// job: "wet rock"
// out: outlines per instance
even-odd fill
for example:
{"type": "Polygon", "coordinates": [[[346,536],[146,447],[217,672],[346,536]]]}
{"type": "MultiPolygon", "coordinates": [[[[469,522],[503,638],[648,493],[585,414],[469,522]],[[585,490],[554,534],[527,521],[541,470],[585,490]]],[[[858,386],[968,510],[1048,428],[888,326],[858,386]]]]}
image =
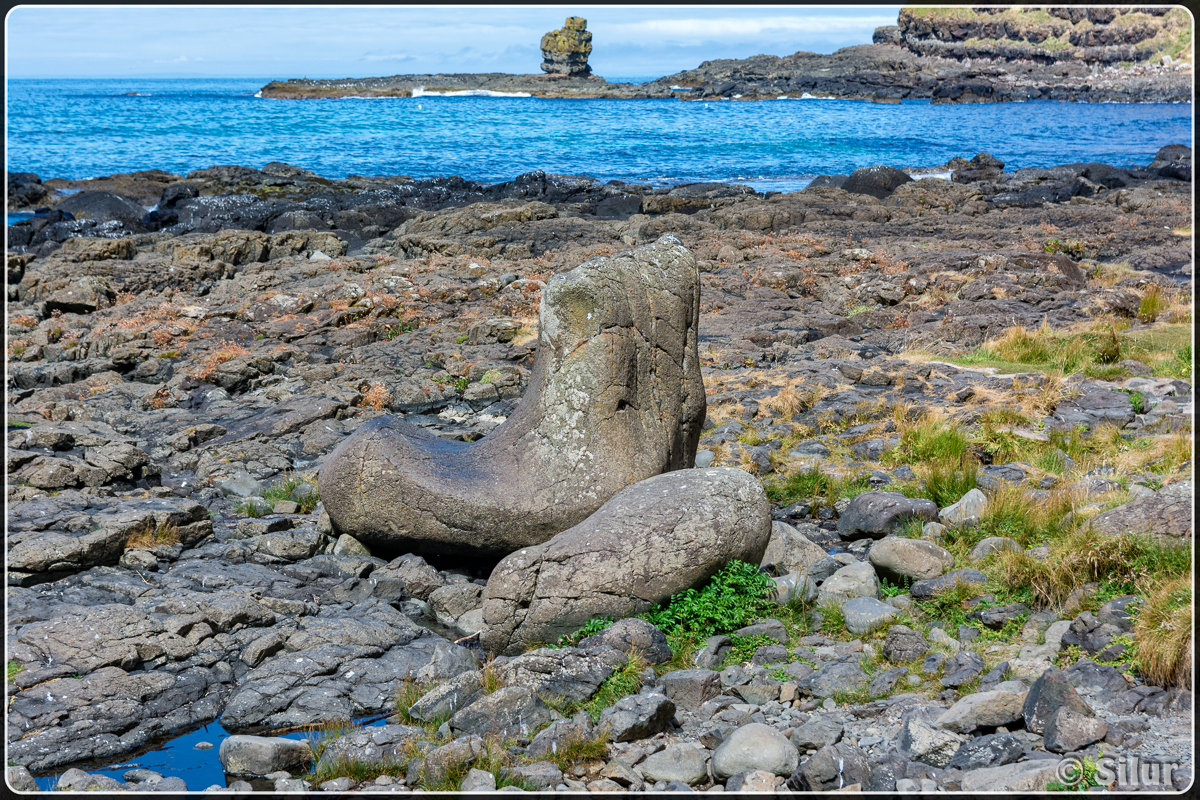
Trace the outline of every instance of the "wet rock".
{"type": "Polygon", "coordinates": [[[538,359],[520,408],[489,435],[474,445],[447,441],[391,416],[368,421],[330,455],[321,468],[318,487],[335,529],[370,543],[442,552],[505,554],[544,542],[588,518],[607,500],[637,480],[692,466],[706,407],[696,341],[700,285],[694,259],[675,237],[664,237],[652,245],[608,259],[588,262],[569,273],[553,277],[544,291],[539,320],[538,359]],[[638,368],[654,363],[653,380],[638,368]]]}
{"type": "Polygon", "coordinates": [[[98,222],[103,222],[115,220],[137,222],[147,213],[145,208],[129,199],[111,192],[95,191],[84,191],[70,196],[59,202],[56,209],[71,214],[77,219],[89,219],[98,222]]]}
{"type": "Polygon", "coordinates": [[[769,504],[758,481],[743,471],[727,468],[673,472],[645,480],[621,492],[587,520],[543,545],[524,548],[501,561],[493,571],[484,594],[482,646],[490,652],[515,654],[523,649],[522,642],[554,641],[600,615],[631,616],[649,610],[653,604],[687,588],[701,584],[733,558],[757,564],[769,536],[769,504]]]}

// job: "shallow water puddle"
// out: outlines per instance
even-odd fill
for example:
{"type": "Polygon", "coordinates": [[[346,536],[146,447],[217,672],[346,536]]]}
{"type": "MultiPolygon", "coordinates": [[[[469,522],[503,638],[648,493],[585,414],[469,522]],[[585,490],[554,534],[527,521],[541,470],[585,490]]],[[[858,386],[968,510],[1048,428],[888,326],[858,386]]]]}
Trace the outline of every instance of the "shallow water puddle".
{"type": "MultiPolygon", "coordinates": [[[[184,780],[190,792],[199,792],[213,785],[224,787],[236,780],[250,780],[240,776],[226,776],[218,756],[221,742],[231,734],[216,720],[194,730],[155,744],[151,748],[136,756],[125,755],[123,759],[109,766],[96,766],[99,762],[85,762],[57,767],[50,773],[34,777],[40,790],[53,791],[58,777],[74,766],[93,774],[103,775],[119,780],[130,770],[139,768],[154,771],[165,777],[178,777],[184,780]],[[200,749],[195,745],[208,742],[213,747],[200,749]]],[[[385,724],[387,719],[376,714],[356,721],[356,725],[371,727],[385,724]]],[[[301,741],[320,736],[317,732],[295,731],[280,736],[301,741]]],[[[273,790],[271,782],[251,780],[255,790],[273,790]]]]}

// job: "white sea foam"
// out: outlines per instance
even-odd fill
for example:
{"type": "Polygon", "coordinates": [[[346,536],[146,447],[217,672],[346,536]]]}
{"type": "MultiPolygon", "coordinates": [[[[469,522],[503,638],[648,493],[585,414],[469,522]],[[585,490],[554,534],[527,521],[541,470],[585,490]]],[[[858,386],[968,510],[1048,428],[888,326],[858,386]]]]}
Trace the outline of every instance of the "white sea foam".
{"type": "Polygon", "coordinates": [[[253,97],[262,99],[261,98],[263,97],[262,94],[261,90],[258,90],[253,96],[253,97]]]}
{"type": "Polygon", "coordinates": [[[423,85],[412,89],[412,97],[416,98],[421,97],[506,97],[527,98],[533,96],[527,92],[502,92],[486,90],[462,90],[441,92],[425,90],[423,85]]]}
{"type": "Polygon", "coordinates": [[[792,98],[790,99],[809,100],[834,100],[839,98],[829,97],[818,97],[811,94],[805,91],[799,98],[792,98]]]}

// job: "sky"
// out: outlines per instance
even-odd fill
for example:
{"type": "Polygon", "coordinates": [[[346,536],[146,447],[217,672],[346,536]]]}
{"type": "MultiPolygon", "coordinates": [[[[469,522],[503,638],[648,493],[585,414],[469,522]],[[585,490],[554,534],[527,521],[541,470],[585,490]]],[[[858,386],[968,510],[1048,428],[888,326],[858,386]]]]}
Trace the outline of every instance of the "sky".
{"type": "Polygon", "coordinates": [[[540,73],[542,34],[561,27],[566,16],[583,16],[593,34],[592,71],[606,78],[657,77],[696,67],[708,59],[743,58],[758,54],[787,55],[803,50],[827,54],[845,46],[870,43],[875,27],[896,24],[900,6],[810,8],[805,6],[463,6],[255,7],[27,6],[14,7],[6,16],[5,39],[6,73],[13,77],[250,77],[267,79],[365,77],[405,74],[472,72],[540,73]]]}

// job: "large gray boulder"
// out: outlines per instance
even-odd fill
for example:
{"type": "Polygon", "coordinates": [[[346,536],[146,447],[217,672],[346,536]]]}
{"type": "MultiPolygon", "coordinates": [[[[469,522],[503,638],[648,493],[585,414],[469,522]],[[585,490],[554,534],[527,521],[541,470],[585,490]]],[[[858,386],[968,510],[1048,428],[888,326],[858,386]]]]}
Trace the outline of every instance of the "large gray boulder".
{"type": "Polygon", "coordinates": [[[537,355],[527,390],[516,410],[503,424],[475,444],[446,440],[390,415],[369,420],[332,452],[320,470],[318,487],[334,529],[367,543],[416,552],[504,555],[546,541],[586,519],[623,488],[653,475],[692,467],[706,406],[698,356],[699,273],[694,258],[675,236],[664,236],[655,243],[611,257],[594,259],[548,281],[541,298],[537,355]]]}
{"type": "Polygon", "coordinates": [[[789,524],[777,520],[772,523],[771,537],[762,561],[763,566],[774,565],[780,575],[798,572],[807,572],[812,565],[826,556],[824,549],[807,538],[801,530],[789,524]]]}
{"type": "Polygon", "coordinates": [[[482,646],[489,652],[516,655],[532,642],[553,642],[594,618],[609,615],[624,617],[642,613],[678,592],[703,584],[732,559],[758,564],[770,534],[770,504],[757,480],[743,471],[727,467],[673,472],[644,480],[619,493],[586,520],[542,545],[526,547],[504,558],[494,569],[484,592],[482,646]]]}
{"type": "Polygon", "coordinates": [[[781,776],[790,776],[799,765],[799,754],[795,745],[780,731],[764,723],[752,722],[736,729],[718,746],[712,757],[712,772],[717,779],[725,778],[750,770],[763,770],[781,776]]]}

